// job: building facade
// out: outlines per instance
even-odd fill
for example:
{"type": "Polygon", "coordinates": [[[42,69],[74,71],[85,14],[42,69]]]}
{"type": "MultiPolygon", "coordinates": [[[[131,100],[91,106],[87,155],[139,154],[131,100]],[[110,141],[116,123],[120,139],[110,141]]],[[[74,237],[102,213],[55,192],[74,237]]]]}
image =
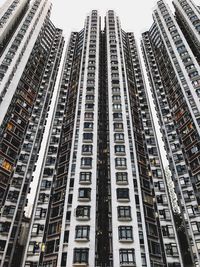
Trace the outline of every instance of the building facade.
{"type": "Polygon", "coordinates": [[[200,15],[199,6],[195,5],[193,1],[173,1],[173,2],[175,9],[175,16],[179,26],[181,29],[196,58],[197,58],[198,64],[200,61],[199,49],[200,47],[200,15]]]}
{"type": "Polygon", "coordinates": [[[3,6],[1,8],[0,13],[0,50],[1,56],[13,34],[20,22],[23,17],[23,13],[26,12],[26,11],[28,7],[29,1],[23,0],[25,1],[14,1],[10,0],[5,2],[3,6]]]}
{"type": "Polygon", "coordinates": [[[49,113],[49,109],[54,90],[54,87],[62,53],[64,42],[62,35],[62,31],[56,28],[49,19],[51,8],[51,4],[47,1],[32,1],[30,5],[28,1],[15,1],[6,1],[0,12],[1,37],[0,44],[0,95],[0,126],[0,192],[0,266],[4,267],[9,266],[21,266],[20,263],[27,237],[27,233],[29,226],[29,219],[24,214],[27,203],[27,196],[30,190],[31,184],[37,183],[37,178],[34,174],[38,159],[38,154],[40,150],[46,124],[49,113]]]}
{"type": "Polygon", "coordinates": [[[105,29],[101,30],[101,18],[95,10],[86,19],[84,29],[79,32],[73,32],[70,38],[63,63],[59,87],[46,138],[45,149],[39,156],[40,161],[35,170],[38,175],[38,186],[32,209],[32,216],[28,231],[28,236],[21,266],[31,267],[42,266],[48,267],[81,266],[142,266],[157,267],[166,266],[173,267],[183,266],[182,258],[164,173],[160,158],[156,136],[139,56],[133,33],[124,32],[121,28],[119,19],[112,10],[108,12],[105,18],[105,29]]]}
{"type": "Polygon", "coordinates": [[[200,157],[199,145],[200,141],[200,107],[199,102],[200,82],[199,51],[199,9],[191,0],[185,1],[174,1],[176,16],[174,16],[167,4],[163,1],[159,1],[153,14],[154,22],[152,26],[148,32],[143,33],[142,44],[143,52],[149,79],[155,102],[169,161],[176,190],[182,215],[183,225],[187,240],[181,251],[190,251],[190,253],[185,253],[184,260],[188,266],[200,266],[200,235],[199,226],[200,222],[199,189],[200,167],[199,163],[200,157]]]}
{"type": "Polygon", "coordinates": [[[199,133],[198,78],[198,63],[192,52],[194,44],[188,45],[174,18],[164,3],[160,0],[154,15],[155,21],[150,31],[143,34],[143,51],[163,130],[173,178],[175,182],[186,232],[186,240],[190,253],[183,249],[170,198],[172,194],[168,189],[168,179],[163,168],[147,90],[145,85],[139,53],[133,33],[124,31],[114,11],[108,11],[105,17],[105,27],[101,29],[101,18],[95,9],[87,16],[84,27],[80,32],[72,32],[65,50],[62,31],[54,26],[50,19],[51,5],[47,0],[8,0],[0,10],[0,209],[0,267],[70,267],[74,266],[103,267],[180,267],[185,266],[185,259],[189,254],[189,260],[198,266],[199,260],[198,252],[200,240],[198,229],[199,225],[199,178],[198,151],[199,133]],[[176,37],[167,39],[169,32],[165,31],[168,20],[176,37]],[[182,134],[190,137],[193,147],[188,147],[182,134]],[[185,53],[183,58],[176,52],[175,41],[181,47],[180,51],[185,53]],[[163,62],[163,54],[168,60],[163,62]],[[186,78],[187,70],[190,76],[186,78]]]}

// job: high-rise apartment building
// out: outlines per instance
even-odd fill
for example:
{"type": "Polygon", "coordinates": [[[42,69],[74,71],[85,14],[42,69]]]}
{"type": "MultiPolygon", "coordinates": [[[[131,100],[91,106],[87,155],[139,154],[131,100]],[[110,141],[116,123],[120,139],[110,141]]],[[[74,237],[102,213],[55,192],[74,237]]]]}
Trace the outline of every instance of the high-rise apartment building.
{"type": "Polygon", "coordinates": [[[35,182],[38,178],[34,175],[35,165],[38,160],[38,154],[40,148],[52,98],[64,42],[62,35],[62,31],[56,28],[49,19],[51,7],[50,3],[44,0],[40,1],[36,0],[31,2],[22,0],[15,0],[11,1],[7,1],[0,10],[0,115],[0,204],[1,208],[0,217],[0,267],[13,266],[20,266],[23,248],[26,243],[26,229],[29,225],[29,219],[24,216],[27,195],[30,190],[31,181],[35,182]]]}
{"type": "Polygon", "coordinates": [[[195,5],[193,1],[173,1],[173,2],[175,9],[175,13],[177,21],[185,37],[193,52],[199,63],[200,63],[200,56],[199,52],[200,46],[200,11],[199,7],[195,5]]]}
{"type": "MultiPolygon", "coordinates": [[[[108,11],[105,20],[105,28],[101,30],[101,18],[95,10],[86,18],[85,25],[81,31],[72,33],[67,47],[63,54],[64,41],[61,30],[55,28],[50,19],[51,4],[46,0],[25,1],[21,0],[8,0],[0,10],[0,175],[0,267],[70,267],[74,266],[101,267],[183,267],[185,261],[178,235],[166,179],[162,164],[149,101],[138,50],[133,33],[128,33],[122,30],[119,19],[113,11],[108,11]],[[59,71],[60,81],[56,80],[59,71]]],[[[198,225],[198,164],[186,158],[183,152],[171,153],[184,145],[179,138],[181,123],[170,121],[173,111],[180,119],[185,113],[184,108],[177,113],[174,105],[171,111],[167,93],[161,98],[166,98],[167,107],[160,112],[160,118],[163,122],[163,131],[166,131],[166,142],[174,179],[184,191],[180,190],[182,211],[193,262],[198,262],[198,225]],[[172,139],[175,147],[170,147],[172,139]]],[[[194,68],[199,68],[195,58],[187,44],[193,66],[191,80],[179,72],[170,63],[170,58],[165,62],[160,62],[159,51],[175,51],[175,46],[164,48],[164,42],[160,25],[162,16],[160,15],[158,26],[155,22],[150,32],[144,34],[143,48],[147,64],[154,64],[156,71],[153,80],[159,86],[158,92],[178,88],[178,93],[183,95],[186,102],[180,102],[188,108],[186,119],[189,120],[186,133],[194,132],[193,141],[199,143],[195,130],[199,124],[198,98],[193,98],[195,91],[190,89],[198,84],[194,77],[194,68]],[[166,69],[167,77],[160,69],[166,69]],[[162,83],[163,75],[166,81],[167,85],[162,83]],[[158,45],[158,54],[154,52],[158,45]],[[190,119],[189,111],[194,115],[190,119]]],[[[198,143],[192,151],[197,153],[198,143]]],[[[165,6],[161,0],[157,6],[165,6]]],[[[176,21],[172,18],[174,25],[178,28],[176,21]]],[[[149,78],[153,68],[149,67],[149,78]]],[[[178,59],[175,66],[180,68],[178,59]]],[[[177,60],[174,52],[172,60],[177,60]]],[[[165,9],[166,18],[170,17],[165,9]]],[[[170,90],[169,97],[173,94],[170,90]]],[[[180,36],[184,40],[181,31],[180,36]]]]}
{"type": "MultiPolygon", "coordinates": [[[[149,31],[144,33],[142,42],[143,52],[150,82],[160,122],[172,174],[175,183],[185,231],[189,250],[191,255],[191,260],[189,254],[185,260],[189,266],[200,266],[200,166],[200,105],[199,101],[200,93],[200,82],[199,49],[200,45],[199,38],[200,16],[199,9],[191,0],[176,0],[174,4],[176,12],[175,18],[167,4],[163,1],[158,1],[156,9],[153,14],[154,22],[149,31]]],[[[186,251],[188,248],[183,246],[181,250],[186,251]]]]}
{"type": "Polygon", "coordinates": [[[0,54],[2,55],[4,49],[5,49],[7,44],[11,38],[20,22],[23,17],[23,13],[26,12],[26,11],[28,7],[29,1],[25,0],[23,1],[19,1],[7,0],[1,8],[0,13],[0,54]]]}
{"type": "Polygon", "coordinates": [[[97,266],[146,266],[150,267],[173,266],[183,266],[182,258],[164,173],[161,163],[152,117],[150,110],[139,56],[133,33],[126,33],[121,29],[120,22],[114,11],[108,11],[105,20],[105,28],[101,31],[100,18],[97,11],[93,11],[86,19],[84,30],[72,33],[65,56],[55,107],[46,140],[45,150],[38,154],[41,159],[37,165],[38,185],[28,232],[27,244],[25,248],[21,265],[28,267],[44,266],[48,267],[97,266]]]}

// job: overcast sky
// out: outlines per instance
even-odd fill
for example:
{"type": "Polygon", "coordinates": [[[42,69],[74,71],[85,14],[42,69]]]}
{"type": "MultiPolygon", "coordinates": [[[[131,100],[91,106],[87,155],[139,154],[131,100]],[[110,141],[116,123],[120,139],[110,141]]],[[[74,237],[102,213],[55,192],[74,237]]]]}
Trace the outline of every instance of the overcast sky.
{"type": "MultiPolygon", "coordinates": [[[[60,28],[64,30],[64,36],[68,39],[71,31],[79,31],[83,28],[86,15],[93,9],[98,9],[100,13],[103,17],[108,9],[114,9],[119,17],[121,21],[122,27],[125,31],[133,31],[135,34],[137,39],[139,39],[142,32],[149,29],[152,23],[152,12],[156,4],[157,0],[73,0],[69,1],[65,0],[50,0],[53,4],[52,13],[52,19],[55,25],[60,28]]],[[[166,0],[172,9],[172,0],[166,0]]],[[[5,1],[7,0],[0,0],[0,7],[5,1]]],[[[200,4],[200,0],[194,0],[195,3],[200,4]]]]}
{"type": "MultiPolygon", "coordinates": [[[[133,31],[138,38],[142,31],[146,30],[151,26],[152,22],[152,11],[156,5],[156,0],[71,0],[70,2],[65,0],[52,0],[53,5],[52,14],[52,18],[57,27],[64,29],[64,33],[67,38],[71,31],[78,31],[83,28],[86,15],[93,9],[98,9],[100,13],[103,17],[108,9],[114,9],[119,17],[121,21],[122,27],[125,31],[133,31]]],[[[171,0],[167,0],[167,1],[172,8],[171,0]]]]}

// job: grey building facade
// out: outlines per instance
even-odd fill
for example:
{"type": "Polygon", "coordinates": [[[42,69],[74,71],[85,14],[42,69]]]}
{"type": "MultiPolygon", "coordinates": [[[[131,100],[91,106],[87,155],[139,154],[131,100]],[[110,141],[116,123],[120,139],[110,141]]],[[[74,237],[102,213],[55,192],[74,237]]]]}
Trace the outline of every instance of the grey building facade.
{"type": "Polygon", "coordinates": [[[50,19],[51,4],[47,1],[16,1],[7,1],[0,11],[0,102],[0,202],[1,206],[0,219],[0,267],[35,267],[110,266],[177,267],[184,266],[174,216],[160,154],[137,45],[133,33],[125,32],[121,27],[120,21],[113,10],[108,11],[105,17],[105,28],[101,29],[101,18],[95,9],[87,16],[84,27],[80,32],[72,32],[65,51],[62,31],[54,26],[50,19]]]}
{"type": "Polygon", "coordinates": [[[108,12],[105,18],[105,28],[101,31],[99,13],[94,10],[86,19],[84,30],[72,33],[66,53],[61,76],[57,103],[44,159],[41,166],[40,183],[34,204],[28,238],[22,266],[130,266],[183,266],[174,220],[159,152],[142,73],[140,60],[133,33],[126,33],[121,28],[119,19],[112,10],[108,12]]]}
{"type": "Polygon", "coordinates": [[[62,35],[62,31],[56,28],[49,19],[51,8],[51,4],[46,1],[33,1],[30,5],[29,1],[7,1],[4,5],[0,12],[1,34],[0,81],[1,100],[0,107],[1,117],[0,122],[1,126],[0,131],[1,138],[0,151],[0,203],[1,207],[0,222],[0,266],[21,266],[20,260],[22,256],[22,252],[26,241],[25,237],[29,224],[29,219],[24,216],[25,208],[27,204],[27,195],[30,190],[30,185],[35,177],[33,176],[39,153],[49,109],[53,93],[63,48],[64,42],[62,35]]]}
{"type": "Polygon", "coordinates": [[[172,174],[176,187],[176,192],[181,210],[184,230],[187,238],[187,242],[182,242],[182,249],[187,266],[199,266],[200,262],[199,245],[200,238],[199,225],[200,220],[199,199],[199,177],[200,172],[199,163],[199,153],[200,129],[199,80],[200,67],[199,66],[199,33],[198,29],[199,21],[199,9],[193,2],[189,1],[174,1],[175,11],[175,16],[164,1],[158,1],[156,9],[153,14],[154,22],[152,26],[148,32],[143,33],[142,46],[150,83],[158,114],[172,174]],[[190,251],[189,255],[186,251],[190,251]]]}

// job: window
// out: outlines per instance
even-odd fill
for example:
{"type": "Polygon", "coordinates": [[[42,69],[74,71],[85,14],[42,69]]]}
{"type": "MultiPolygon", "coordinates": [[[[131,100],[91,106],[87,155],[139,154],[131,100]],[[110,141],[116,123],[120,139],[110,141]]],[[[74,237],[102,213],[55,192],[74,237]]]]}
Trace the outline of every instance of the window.
{"type": "Polygon", "coordinates": [[[164,226],[162,226],[162,230],[163,236],[173,236],[174,235],[174,231],[172,226],[168,225],[164,226]]]}
{"type": "Polygon", "coordinates": [[[118,133],[114,134],[115,143],[116,142],[123,142],[124,140],[124,134],[122,133],[118,133]]]}
{"type": "Polygon", "coordinates": [[[157,198],[157,203],[167,204],[165,203],[167,203],[167,199],[166,195],[162,194],[164,195],[158,195],[157,198]]]}
{"type": "Polygon", "coordinates": [[[160,219],[170,219],[171,218],[170,213],[168,209],[162,209],[164,210],[159,210],[160,215],[160,219]]]}
{"type": "Polygon", "coordinates": [[[177,247],[175,243],[174,244],[172,243],[170,244],[166,244],[166,251],[167,255],[177,255],[178,253],[177,247]]]}
{"type": "Polygon", "coordinates": [[[9,191],[7,199],[13,202],[14,200],[14,202],[17,201],[19,193],[18,191],[9,191]]]}
{"type": "Polygon", "coordinates": [[[148,234],[153,236],[155,236],[153,237],[158,236],[157,227],[156,225],[149,223],[148,224],[148,234]]]}
{"type": "Polygon", "coordinates": [[[183,50],[185,53],[184,49],[185,51],[185,46],[183,44],[182,46],[180,46],[177,48],[178,52],[182,55],[183,50]]]}
{"type": "Polygon", "coordinates": [[[94,95],[86,95],[86,101],[94,101],[94,95]]]}
{"type": "Polygon", "coordinates": [[[135,249],[120,249],[119,253],[120,255],[119,254],[120,258],[120,263],[122,266],[128,264],[133,264],[135,263],[134,250],[135,249]]]}
{"type": "Polygon", "coordinates": [[[85,117],[86,121],[88,119],[90,119],[88,120],[93,119],[94,115],[92,112],[87,112],[85,113],[85,117]]]}
{"type": "Polygon", "coordinates": [[[92,158],[87,157],[89,158],[83,157],[85,158],[81,158],[81,167],[90,168],[92,167],[92,158]]]}
{"type": "MultiPolygon", "coordinates": [[[[33,253],[33,254],[41,252],[40,251],[40,244],[37,242],[30,242],[30,244],[28,250],[33,253]]],[[[53,243],[52,250],[54,249],[54,245],[53,243]]],[[[48,244],[50,248],[50,244],[48,242],[48,244]]]]}
{"type": "Polygon", "coordinates": [[[62,198],[62,196],[61,191],[57,191],[59,192],[55,192],[53,195],[53,201],[54,203],[61,200],[62,198]]]}
{"type": "Polygon", "coordinates": [[[0,240],[0,251],[4,251],[5,246],[6,244],[6,240],[0,240]]]}
{"type": "Polygon", "coordinates": [[[0,225],[0,233],[5,233],[9,232],[10,227],[11,223],[9,222],[1,222],[0,225]]]}
{"type": "Polygon", "coordinates": [[[10,121],[7,125],[7,130],[12,131],[14,127],[12,123],[10,121]]]}
{"type": "Polygon", "coordinates": [[[125,146],[123,145],[115,145],[115,153],[125,153],[125,146]]]}
{"type": "Polygon", "coordinates": [[[200,232],[200,223],[198,222],[193,222],[191,223],[193,231],[196,232],[200,232]]]}
{"type": "Polygon", "coordinates": [[[92,141],[93,139],[93,134],[91,133],[84,133],[83,136],[83,140],[87,142],[88,141],[92,141]]]}
{"type": "Polygon", "coordinates": [[[158,154],[157,148],[156,147],[152,147],[148,149],[149,154],[155,156],[159,155],[158,154]]]}
{"type": "MultiPolygon", "coordinates": [[[[21,188],[22,183],[22,179],[19,177],[17,178],[13,178],[12,181],[12,185],[17,188],[21,188]]],[[[5,175],[1,174],[0,173],[0,178],[2,183],[6,183],[7,179],[7,177],[5,175]]],[[[1,188],[0,191],[0,197],[2,197],[4,193],[4,190],[3,192],[1,188]]]]}
{"type": "Polygon", "coordinates": [[[129,200],[129,189],[127,188],[118,188],[117,191],[117,197],[118,201],[119,199],[124,200],[129,200]]]}
{"type": "Polygon", "coordinates": [[[93,110],[94,108],[94,104],[90,103],[89,104],[85,104],[85,108],[88,109],[93,110]]]}
{"type": "Polygon", "coordinates": [[[43,189],[49,189],[51,186],[51,181],[46,180],[42,180],[41,187],[43,189]]]}
{"type": "Polygon", "coordinates": [[[188,65],[186,66],[186,70],[190,71],[190,70],[195,68],[195,65],[193,64],[188,65]]]}
{"type": "Polygon", "coordinates": [[[119,80],[115,80],[115,79],[116,78],[112,79],[112,84],[114,85],[118,85],[119,87],[119,80]]]}
{"type": "Polygon", "coordinates": [[[194,215],[195,213],[195,208],[192,206],[188,206],[187,209],[189,215],[194,215]]]}
{"type": "Polygon", "coordinates": [[[179,175],[181,175],[185,173],[186,172],[186,168],[185,165],[177,165],[176,168],[179,175]]]}
{"type": "Polygon", "coordinates": [[[77,206],[76,213],[76,217],[82,219],[89,219],[90,217],[90,206],[77,206]]]}
{"type": "Polygon", "coordinates": [[[82,183],[91,183],[91,179],[92,173],[90,172],[82,172],[81,171],[80,176],[79,182],[82,183]]]}
{"type": "Polygon", "coordinates": [[[16,172],[22,175],[23,175],[26,169],[26,166],[24,165],[18,165],[16,168],[16,172]]]}
{"type": "Polygon", "coordinates": [[[54,157],[50,156],[48,156],[46,162],[46,166],[48,166],[54,164],[56,159],[54,157]]]}
{"type": "Polygon", "coordinates": [[[151,208],[146,206],[146,210],[145,208],[146,212],[146,216],[150,218],[155,219],[155,214],[154,209],[151,208]]]}
{"type": "Polygon", "coordinates": [[[126,158],[116,158],[115,161],[115,165],[116,169],[117,167],[121,167],[126,168],[126,158]]]}
{"type": "Polygon", "coordinates": [[[49,176],[53,175],[54,169],[46,168],[44,170],[44,176],[49,176]]]}
{"type": "Polygon", "coordinates": [[[119,236],[119,240],[121,240],[132,241],[133,239],[132,226],[119,226],[118,231],[119,236]]]}
{"type": "Polygon", "coordinates": [[[2,162],[2,167],[6,170],[10,172],[12,171],[12,166],[8,161],[4,160],[3,164],[2,162]]]}
{"type": "Polygon", "coordinates": [[[164,182],[160,181],[156,183],[155,184],[155,188],[158,187],[159,191],[165,191],[165,187],[164,182]]]}
{"type": "MultiPolygon", "coordinates": [[[[46,254],[50,254],[56,251],[56,240],[50,240],[52,241],[47,241],[46,244],[46,254]]],[[[37,242],[35,242],[35,252],[39,253],[40,248],[39,246],[41,245],[37,242]]]]}
{"type": "Polygon", "coordinates": [[[190,183],[189,178],[187,177],[180,177],[179,181],[180,179],[180,183],[183,187],[183,185],[189,185],[190,183]]]}
{"type": "Polygon", "coordinates": [[[113,95],[112,97],[113,101],[120,101],[121,100],[121,96],[119,95],[113,95]]]}
{"type": "Polygon", "coordinates": [[[80,226],[76,226],[76,231],[75,238],[78,239],[85,239],[89,240],[89,236],[90,226],[82,226],[78,225],[80,226]]]}
{"type": "Polygon", "coordinates": [[[150,182],[147,180],[143,178],[142,180],[143,184],[143,187],[149,189],[150,189],[150,182]]]}
{"type": "Polygon", "coordinates": [[[118,206],[118,219],[121,220],[131,220],[131,207],[129,206],[118,206]]]}
{"type": "Polygon", "coordinates": [[[122,131],[123,129],[123,123],[114,123],[114,131],[122,131]]]}
{"type": "Polygon", "coordinates": [[[66,221],[70,221],[71,215],[71,211],[67,211],[66,216],[66,221]]]}
{"type": "Polygon", "coordinates": [[[151,253],[156,255],[160,255],[161,253],[161,251],[160,244],[155,242],[151,241],[151,253]]]}
{"type": "Polygon", "coordinates": [[[198,76],[198,73],[199,72],[195,71],[190,73],[187,75],[191,78],[196,77],[194,76],[198,76]]]}
{"type": "Polygon", "coordinates": [[[122,118],[122,113],[113,113],[113,119],[116,120],[121,120],[122,118]]]}
{"type": "Polygon", "coordinates": [[[78,249],[80,248],[75,248],[74,251],[74,257],[73,261],[74,265],[76,263],[83,263],[88,264],[89,253],[89,249],[88,248],[84,248],[78,249]]]}
{"type": "Polygon", "coordinates": [[[72,204],[73,196],[74,195],[70,194],[68,196],[68,204],[72,204]]]}
{"type": "MultiPolygon", "coordinates": [[[[113,88],[112,91],[114,93],[119,93],[120,92],[120,88],[116,87],[117,88],[113,88]]],[[[118,68],[118,67],[117,66],[117,68],[118,68]]]]}
{"type": "Polygon", "coordinates": [[[55,206],[57,207],[53,207],[51,210],[51,217],[53,218],[59,215],[59,206],[55,206]]]}
{"type": "Polygon", "coordinates": [[[39,196],[39,201],[43,203],[48,203],[49,197],[49,195],[44,193],[40,193],[39,196]]]}
{"type": "MultiPolygon", "coordinates": [[[[90,86],[91,84],[92,88],[93,88],[93,87],[95,80],[91,78],[92,79],[88,79],[87,82],[88,86],[90,86]]],[[[88,90],[90,87],[87,87],[88,90]]]]}
{"type": "Polygon", "coordinates": [[[125,172],[117,172],[116,175],[116,182],[118,183],[122,183],[127,184],[128,182],[128,174],[125,172]]]}
{"type": "Polygon", "coordinates": [[[93,146],[91,145],[83,145],[82,148],[82,153],[85,154],[92,154],[93,146]]]}
{"type": "Polygon", "coordinates": [[[32,235],[38,235],[43,234],[44,229],[44,225],[40,224],[33,224],[32,231],[32,235]]]}
{"type": "Polygon", "coordinates": [[[78,194],[79,200],[82,199],[90,199],[91,193],[91,189],[89,188],[79,188],[79,196],[78,194]]]}
{"type": "Polygon", "coordinates": [[[84,129],[91,130],[93,129],[93,123],[91,122],[85,122],[84,125],[84,129]]]}
{"type": "Polygon", "coordinates": [[[36,210],[35,217],[38,218],[45,218],[46,214],[46,209],[41,208],[37,208],[36,210]]]}
{"type": "Polygon", "coordinates": [[[200,242],[198,240],[196,243],[198,251],[200,250],[200,242]]]}
{"type": "Polygon", "coordinates": [[[121,108],[121,104],[113,104],[113,110],[121,110],[122,106],[121,108]]]}
{"type": "Polygon", "coordinates": [[[15,206],[5,206],[3,210],[3,215],[13,216],[15,210],[15,206]]]}
{"type": "MultiPolygon", "coordinates": [[[[67,253],[62,253],[61,267],[62,267],[66,266],[67,260],[67,253]]],[[[51,265],[47,266],[49,267],[53,266],[51,265]]],[[[46,266],[45,265],[45,267],[46,267],[46,266]]]]}

